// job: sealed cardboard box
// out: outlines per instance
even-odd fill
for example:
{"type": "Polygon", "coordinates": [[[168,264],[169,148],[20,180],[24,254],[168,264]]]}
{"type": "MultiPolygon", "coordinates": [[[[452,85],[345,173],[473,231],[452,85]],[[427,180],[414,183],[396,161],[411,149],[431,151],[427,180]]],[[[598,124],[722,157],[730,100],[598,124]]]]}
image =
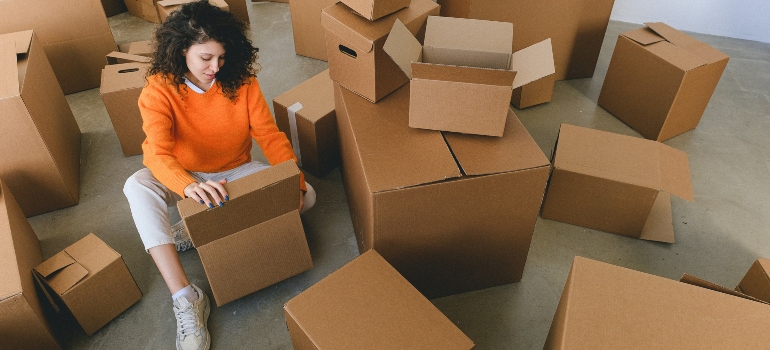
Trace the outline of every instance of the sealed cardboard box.
{"type": "Polygon", "coordinates": [[[80,131],[73,115],[39,41],[32,31],[0,35],[0,105],[3,112],[3,121],[0,125],[0,171],[0,175],[14,192],[21,208],[28,217],[77,204],[79,199],[80,131]]]}
{"type": "Polygon", "coordinates": [[[329,77],[329,72],[326,70],[277,97],[273,101],[276,123],[279,129],[289,137],[298,160],[298,166],[317,177],[323,177],[339,165],[340,158],[334,101],[333,83],[329,77]]]}
{"type": "Polygon", "coordinates": [[[357,15],[348,7],[341,3],[322,9],[321,22],[325,30],[327,55],[331,80],[358,94],[371,102],[375,102],[407,83],[409,79],[398,66],[383,50],[384,43],[394,23],[397,19],[404,23],[411,33],[419,39],[424,38],[425,23],[428,15],[439,15],[439,6],[431,0],[412,0],[410,6],[373,22],[357,15]]]}
{"type": "Polygon", "coordinates": [[[512,60],[511,69],[518,73],[514,82],[514,88],[511,99],[511,104],[521,109],[544,103],[551,101],[553,94],[555,82],[555,65],[551,40],[550,38],[536,44],[513,53],[512,60]]]}
{"type": "Polygon", "coordinates": [[[161,21],[157,10],[156,1],[152,0],[124,0],[129,13],[132,15],[153,23],[161,23],[161,21]]]}
{"type": "Polygon", "coordinates": [[[0,179],[0,275],[3,279],[0,285],[0,334],[2,334],[2,347],[8,349],[60,349],[57,341],[52,332],[52,328],[45,316],[41,302],[36,291],[32,269],[43,261],[40,245],[37,237],[6,183],[0,179]]]}
{"type": "Polygon", "coordinates": [[[643,273],[576,256],[565,286],[543,349],[594,349],[598,350],[635,349],[663,350],[672,349],[763,349],[768,347],[766,330],[770,327],[770,305],[722,293],[697,286],[643,273]]]}
{"type": "Polygon", "coordinates": [[[739,284],[736,289],[745,294],[756,298],[766,302],[770,303],[770,274],[767,272],[770,271],[770,259],[759,259],[755,261],[739,284]]]}
{"type": "Polygon", "coordinates": [[[625,32],[619,36],[598,101],[598,104],[645,137],[654,140],[663,141],[695,128],[700,120],[727,64],[729,57],[723,53],[663,23],[646,23],[647,27],[625,32]]]}
{"type": "Polygon", "coordinates": [[[398,349],[447,350],[474,350],[474,343],[423,296],[374,250],[369,250],[287,302],[284,307],[284,313],[294,348],[298,350],[355,350],[362,349],[375,350],[398,349]]]}
{"type": "Polygon", "coordinates": [[[513,50],[518,51],[549,38],[553,41],[553,53],[556,67],[555,80],[586,78],[592,78],[615,0],[439,0],[442,16],[507,22],[514,23],[513,50]]]}
{"type": "Polygon", "coordinates": [[[230,200],[221,207],[210,208],[190,198],[177,202],[178,208],[192,241],[199,254],[217,305],[222,305],[310,269],[313,265],[299,214],[299,170],[293,161],[288,161],[225,184],[230,200]]]}
{"type": "Polygon", "coordinates": [[[141,145],[144,141],[146,136],[142,128],[142,120],[138,105],[139,96],[146,83],[145,76],[149,66],[147,57],[115,52],[107,56],[108,62],[115,62],[104,67],[102,74],[102,83],[100,87],[100,94],[122,148],[123,153],[126,157],[143,153],[141,145]]]}
{"type": "Polygon", "coordinates": [[[694,201],[687,154],[660,143],[639,138],[565,124],[562,124],[554,151],[553,170],[544,201],[541,216],[545,218],[635,238],[671,243],[675,242],[672,219],[670,193],[689,201],[694,201]]]}
{"type": "Polygon", "coordinates": [[[321,23],[321,10],[338,2],[337,0],[293,0],[289,2],[291,17],[294,42],[296,54],[325,61],[327,60],[327,55],[324,35],[325,31],[321,23]]]}
{"type": "Polygon", "coordinates": [[[46,287],[46,293],[56,305],[66,307],[80,325],[87,335],[91,335],[141,299],[142,295],[120,254],[115,251],[95,235],[91,233],[34,268],[36,276],[46,287]]]}
{"type": "Polygon", "coordinates": [[[98,87],[100,83],[100,77],[105,55],[115,50],[116,46],[100,0],[55,1],[51,0],[28,1],[24,0],[0,1],[0,13],[5,14],[0,22],[0,33],[8,33],[34,29],[64,94],[68,94],[98,87]]]}
{"type": "Polygon", "coordinates": [[[499,138],[433,131],[408,127],[410,86],[404,86],[377,104],[373,104],[339,85],[335,85],[335,101],[342,159],[342,175],[360,253],[374,248],[421,292],[430,298],[516,282],[521,279],[549,171],[549,162],[510,108],[504,136],[499,138]]]}
{"type": "Polygon", "coordinates": [[[359,15],[371,21],[376,20],[397,11],[410,5],[410,0],[342,0],[340,1],[349,7],[359,15]]]}
{"type": "MultiPolygon", "coordinates": [[[[159,18],[161,22],[164,22],[169,15],[174,11],[180,8],[184,4],[196,1],[197,0],[161,0],[156,3],[159,18]]],[[[229,11],[228,3],[223,0],[208,0],[210,4],[218,7],[224,10],[229,11]]]]}

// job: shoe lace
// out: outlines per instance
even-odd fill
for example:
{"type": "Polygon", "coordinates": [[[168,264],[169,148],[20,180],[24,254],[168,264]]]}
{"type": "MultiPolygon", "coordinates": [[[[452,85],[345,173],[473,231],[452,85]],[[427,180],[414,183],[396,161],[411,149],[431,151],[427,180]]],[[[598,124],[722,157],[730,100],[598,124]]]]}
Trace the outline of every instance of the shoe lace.
{"type": "Polygon", "coordinates": [[[190,309],[177,313],[177,328],[181,330],[181,334],[184,336],[189,335],[195,333],[198,328],[197,315],[195,309],[191,307],[190,309]]]}
{"type": "Polygon", "coordinates": [[[193,247],[192,241],[189,237],[189,235],[185,235],[186,231],[183,225],[182,227],[175,231],[174,232],[174,241],[175,247],[177,251],[184,251],[193,247]]]}

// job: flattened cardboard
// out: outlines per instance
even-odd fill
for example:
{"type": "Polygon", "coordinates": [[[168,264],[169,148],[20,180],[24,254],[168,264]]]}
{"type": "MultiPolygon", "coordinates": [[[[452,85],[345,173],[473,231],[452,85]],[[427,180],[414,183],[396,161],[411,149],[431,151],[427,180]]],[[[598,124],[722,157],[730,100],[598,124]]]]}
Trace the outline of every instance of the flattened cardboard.
{"type": "Polygon", "coordinates": [[[301,168],[319,178],[323,177],[338,166],[340,162],[339,144],[337,134],[336,118],[334,102],[333,83],[330,78],[328,70],[326,70],[273,99],[276,123],[279,129],[283,132],[292,140],[292,130],[287,109],[296,103],[301,103],[302,107],[295,115],[299,146],[294,148],[295,153],[301,157],[301,168]]]}
{"type": "Polygon", "coordinates": [[[521,109],[540,104],[549,102],[553,96],[555,68],[551,38],[516,52],[512,55],[511,66],[511,70],[517,71],[517,75],[513,85],[514,90],[512,95],[511,102],[516,107],[521,109]]]}
{"type": "Polygon", "coordinates": [[[337,0],[294,0],[289,2],[294,42],[295,50],[296,54],[325,61],[327,60],[327,55],[324,35],[325,31],[321,23],[321,10],[338,2],[337,0]]]}
{"type": "MultiPolygon", "coordinates": [[[[168,16],[174,11],[178,9],[183,5],[187,3],[193,2],[196,0],[162,0],[156,2],[157,10],[159,18],[161,23],[165,21],[168,16]]],[[[210,4],[218,7],[224,10],[229,11],[228,3],[224,0],[208,0],[210,4]]]]}
{"type": "Polygon", "coordinates": [[[647,27],[623,33],[619,36],[598,101],[599,105],[648,139],[663,141],[693,129],[697,126],[704,112],[729,59],[727,55],[674,29],[663,23],[647,23],[647,27]]]}
{"type": "Polygon", "coordinates": [[[736,288],[740,292],[766,302],[770,303],[770,278],[768,272],[770,269],[770,259],[757,259],[752,265],[744,277],[736,288]]]}
{"type": "MultiPolygon", "coordinates": [[[[149,67],[149,63],[126,63],[105,66],[102,75],[102,84],[100,88],[100,94],[120,143],[124,156],[138,155],[143,153],[141,145],[146,137],[142,127],[142,120],[138,105],[139,96],[146,83],[145,75],[149,67]]],[[[150,59],[146,57],[127,54],[123,54],[123,60],[135,59],[139,61],[150,59]]]]}
{"type": "Polygon", "coordinates": [[[342,158],[342,174],[360,253],[374,248],[420,291],[429,297],[443,296],[515,282],[521,278],[549,170],[549,161],[512,112],[508,115],[505,135],[500,138],[448,133],[408,127],[409,86],[403,87],[375,105],[353,93],[335,84],[335,101],[342,158]]]}
{"type": "Polygon", "coordinates": [[[373,21],[402,9],[410,5],[410,0],[341,0],[341,2],[348,6],[359,15],[371,21],[373,21]]]}
{"type": "Polygon", "coordinates": [[[474,349],[474,343],[423,296],[373,249],[366,252],[287,302],[284,307],[284,312],[294,348],[298,350],[349,350],[368,349],[372,350],[399,349],[449,350],[474,349]]]}
{"type": "Polygon", "coordinates": [[[765,331],[770,325],[770,305],[764,304],[700,287],[607,264],[576,256],[543,349],[648,349],[652,350],[675,349],[759,349],[767,347],[767,336],[765,331]]]}

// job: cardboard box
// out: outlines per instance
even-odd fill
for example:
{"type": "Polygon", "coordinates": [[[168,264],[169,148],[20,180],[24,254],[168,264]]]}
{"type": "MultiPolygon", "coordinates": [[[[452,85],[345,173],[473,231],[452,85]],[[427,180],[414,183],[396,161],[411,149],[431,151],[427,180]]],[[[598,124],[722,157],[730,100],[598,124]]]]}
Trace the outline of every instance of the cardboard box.
{"type": "Polygon", "coordinates": [[[404,23],[411,33],[421,40],[424,36],[425,24],[428,15],[439,15],[439,6],[431,0],[412,0],[410,6],[373,22],[367,20],[353,13],[351,9],[341,3],[322,9],[321,22],[325,29],[327,54],[331,79],[346,88],[357,93],[373,103],[407,83],[409,79],[396,64],[383,50],[384,43],[396,19],[404,23]]]}
{"type": "Polygon", "coordinates": [[[371,21],[373,21],[395,12],[410,5],[410,0],[341,0],[341,2],[348,6],[359,15],[371,21]]]}
{"type": "Polygon", "coordinates": [[[511,100],[511,104],[520,109],[525,108],[544,103],[550,102],[552,98],[555,84],[555,65],[551,40],[550,38],[531,46],[513,53],[511,69],[518,72],[514,83],[514,87],[511,100]]]}
{"type": "Polygon", "coordinates": [[[146,137],[142,127],[142,119],[138,104],[138,100],[142,90],[146,83],[145,75],[149,67],[149,58],[141,56],[115,52],[107,56],[108,63],[115,62],[104,67],[102,74],[102,83],[100,89],[100,94],[122,148],[124,156],[143,154],[142,145],[146,137]]]}
{"type": "Polygon", "coordinates": [[[178,208],[193,243],[199,253],[217,305],[222,305],[310,269],[313,265],[299,214],[299,170],[293,161],[287,161],[243,178],[224,184],[230,199],[224,206],[211,209],[190,198],[177,202],[178,208]]]}
{"type": "Polygon", "coordinates": [[[229,11],[238,19],[244,22],[248,26],[250,26],[250,20],[247,6],[247,2],[243,0],[224,0],[227,4],[229,11]]]}
{"type": "Polygon", "coordinates": [[[337,0],[293,0],[289,2],[291,17],[293,34],[295,50],[296,54],[325,61],[327,60],[327,55],[324,35],[325,31],[321,23],[321,10],[338,2],[337,0]]]}
{"type": "Polygon", "coordinates": [[[335,85],[335,101],[342,158],[342,173],[353,225],[360,253],[374,248],[419,290],[429,298],[485,288],[520,281],[549,171],[548,160],[510,108],[504,136],[499,138],[442,132],[408,127],[409,86],[404,86],[377,104],[373,104],[339,85],[335,85]]]}
{"type": "Polygon", "coordinates": [[[149,22],[154,23],[161,23],[160,17],[157,10],[156,1],[152,0],[124,0],[129,13],[134,16],[141,18],[149,22]]]}
{"type": "Polygon", "coordinates": [[[0,126],[0,175],[16,195],[19,205],[27,216],[32,216],[77,204],[79,199],[80,131],[70,108],[57,82],[42,46],[32,31],[0,35],[0,105],[0,109],[3,113],[3,121],[0,126]]]}
{"type": "Polygon", "coordinates": [[[41,248],[37,237],[6,183],[0,179],[0,274],[3,280],[0,284],[0,334],[2,334],[2,347],[8,349],[60,349],[57,341],[52,332],[52,328],[45,316],[42,305],[36,292],[32,269],[43,261],[41,248]]]}
{"type": "Polygon", "coordinates": [[[594,72],[614,2],[614,0],[437,0],[441,7],[441,15],[447,17],[467,18],[514,23],[513,50],[518,51],[549,38],[552,39],[556,70],[554,80],[560,80],[592,77],[594,72]]]}
{"type": "Polygon", "coordinates": [[[770,259],[759,259],[755,261],[737,287],[736,290],[745,294],[756,298],[766,302],[770,303],[770,274],[767,272],[770,271],[770,259]]]}
{"type": "Polygon", "coordinates": [[[100,0],[59,1],[51,0],[28,1],[24,0],[0,0],[0,13],[5,14],[0,22],[0,33],[8,33],[34,29],[64,94],[68,94],[94,88],[99,86],[101,70],[104,65],[104,56],[115,50],[116,46],[100,0]]]}
{"type": "Polygon", "coordinates": [[[141,299],[142,294],[127,267],[120,254],[115,251],[95,235],[91,233],[35,267],[35,276],[46,286],[45,290],[47,295],[57,308],[63,306],[67,308],[83,329],[87,335],[91,335],[108,323],[141,299]]]}
{"type": "Polygon", "coordinates": [[[275,98],[273,102],[277,127],[288,136],[292,143],[294,151],[298,159],[298,164],[301,168],[319,178],[323,177],[340,164],[340,155],[334,102],[333,83],[329,77],[329,71],[326,70],[275,98]]]}
{"type": "Polygon", "coordinates": [[[294,348],[298,350],[353,350],[418,349],[427,350],[474,349],[474,343],[464,334],[375,251],[371,249],[287,302],[284,307],[284,313],[294,348]]]}
{"type": "Polygon", "coordinates": [[[598,101],[599,105],[645,137],[654,140],[663,141],[695,128],[700,120],[727,64],[729,57],[723,53],[663,23],[646,23],[647,27],[625,32],[619,36],[598,101]]]}
{"type": "MultiPolygon", "coordinates": [[[[169,15],[174,11],[180,8],[184,4],[196,1],[197,0],[163,0],[156,3],[158,14],[161,22],[164,22],[169,15]]],[[[229,11],[228,3],[223,0],[208,0],[210,4],[218,7],[224,10],[229,11]]]]}
{"type": "MultiPolygon", "coordinates": [[[[139,41],[122,44],[118,46],[119,52],[135,55],[149,57],[151,58],[154,54],[154,50],[151,40],[146,40],[144,41],[139,41]]],[[[114,54],[114,53],[108,54],[108,59],[109,59],[109,55],[114,54]]]]}
{"type": "Polygon", "coordinates": [[[122,13],[127,11],[127,8],[123,0],[101,0],[101,3],[104,10],[106,16],[109,17],[122,13]]]}
{"type": "Polygon", "coordinates": [[[554,151],[553,168],[541,214],[545,218],[635,238],[671,243],[675,242],[669,193],[690,201],[694,200],[691,184],[687,154],[663,144],[648,140],[570,125],[562,124],[554,151]]]}
{"type": "Polygon", "coordinates": [[[594,349],[598,350],[635,349],[664,350],[673,349],[762,349],[768,347],[766,330],[770,327],[770,305],[757,302],[684,283],[576,256],[568,278],[545,344],[544,349],[594,349]]]}

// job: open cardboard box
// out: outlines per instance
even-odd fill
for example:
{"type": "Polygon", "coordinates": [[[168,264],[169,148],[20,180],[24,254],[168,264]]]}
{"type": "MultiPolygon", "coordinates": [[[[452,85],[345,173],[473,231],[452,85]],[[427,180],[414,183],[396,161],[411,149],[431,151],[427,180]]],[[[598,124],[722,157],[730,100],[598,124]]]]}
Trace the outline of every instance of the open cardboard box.
{"type": "Polygon", "coordinates": [[[736,290],[742,293],[756,298],[766,302],[770,303],[770,259],[757,259],[752,265],[736,288],[736,290]]]}
{"type": "Polygon", "coordinates": [[[114,52],[107,56],[108,65],[102,70],[102,83],[100,87],[100,94],[120,143],[124,156],[138,155],[143,153],[142,146],[146,136],[142,128],[142,120],[138,105],[138,100],[142,90],[146,83],[145,76],[149,66],[149,58],[120,52],[114,52]]]}
{"type": "Polygon", "coordinates": [[[544,201],[541,216],[545,218],[635,238],[671,243],[675,242],[669,193],[690,201],[694,200],[691,184],[687,154],[655,141],[570,125],[562,124],[554,151],[553,170],[544,201]]]}
{"type": "MultiPolygon", "coordinates": [[[[182,5],[196,1],[197,0],[161,0],[156,3],[158,13],[161,23],[165,21],[168,16],[174,11],[180,8],[182,5]]],[[[224,10],[229,11],[228,3],[223,0],[208,0],[210,4],[218,7],[224,10]]]]}
{"type": "Polygon", "coordinates": [[[397,11],[410,5],[410,0],[341,0],[341,2],[348,6],[359,15],[371,21],[373,21],[397,11]]]}

